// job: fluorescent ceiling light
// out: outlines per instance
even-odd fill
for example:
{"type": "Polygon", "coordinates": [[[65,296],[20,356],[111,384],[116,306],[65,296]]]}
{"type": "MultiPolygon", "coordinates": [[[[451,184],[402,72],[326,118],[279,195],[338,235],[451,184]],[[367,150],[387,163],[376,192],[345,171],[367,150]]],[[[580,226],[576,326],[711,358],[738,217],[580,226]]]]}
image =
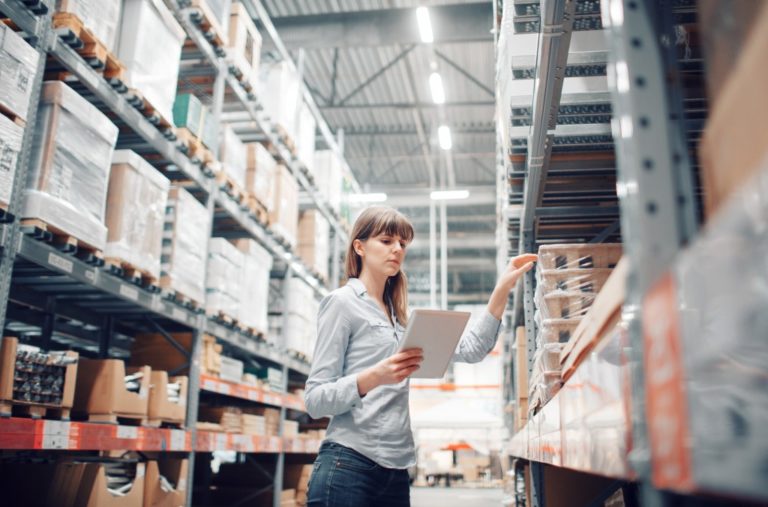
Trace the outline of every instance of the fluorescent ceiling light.
{"type": "Polygon", "coordinates": [[[427,7],[418,7],[416,10],[417,19],[421,41],[425,43],[432,43],[434,40],[430,16],[427,7]]]}
{"type": "Polygon", "coordinates": [[[383,202],[387,200],[387,193],[363,193],[359,194],[349,194],[349,201],[353,203],[362,203],[383,202]]]}
{"type": "Polygon", "coordinates": [[[465,199],[469,197],[469,190],[446,190],[444,191],[432,191],[430,194],[430,199],[435,200],[454,200],[465,199]]]}
{"type": "Polygon", "coordinates": [[[450,150],[452,147],[452,141],[451,132],[449,127],[445,125],[441,125],[438,129],[438,138],[440,147],[444,150],[450,150]]]}
{"type": "Polygon", "coordinates": [[[445,93],[442,79],[439,73],[433,71],[429,78],[429,83],[431,91],[433,102],[436,104],[445,104],[445,93]]]}

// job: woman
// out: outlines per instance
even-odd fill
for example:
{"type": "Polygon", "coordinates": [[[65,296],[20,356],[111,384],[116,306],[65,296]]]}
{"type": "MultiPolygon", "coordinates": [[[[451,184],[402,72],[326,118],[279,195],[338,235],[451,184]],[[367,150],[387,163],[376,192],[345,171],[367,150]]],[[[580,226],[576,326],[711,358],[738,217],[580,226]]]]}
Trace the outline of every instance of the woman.
{"type": "MultiPolygon", "coordinates": [[[[407,246],[415,236],[412,225],[402,214],[389,207],[370,207],[361,213],[354,225],[346,258],[347,284],[329,294],[321,303],[318,316],[318,334],[313,363],[306,385],[305,402],[308,413],[314,418],[331,417],[326,436],[314,465],[308,492],[308,507],[397,507],[410,505],[408,467],[415,464],[415,449],[410,426],[408,396],[408,377],[419,368],[422,358],[421,349],[412,349],[396,353],[407,322],[407,279],[401,268],[407,246]]],[[[499,280],[489,300],[487,311],[462,338],[454,357],[456,361],[479,362],[494,348],[502,315],[510,292],[519,278],[532,267],[535,255],[515,257],[499,280]]]]}

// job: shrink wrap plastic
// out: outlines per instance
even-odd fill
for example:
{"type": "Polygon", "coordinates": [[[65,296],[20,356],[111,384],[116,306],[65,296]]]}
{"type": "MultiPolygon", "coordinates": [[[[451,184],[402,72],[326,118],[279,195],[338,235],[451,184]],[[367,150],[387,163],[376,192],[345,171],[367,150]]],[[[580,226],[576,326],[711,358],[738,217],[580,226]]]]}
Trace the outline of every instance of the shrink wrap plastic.
{"type": "Polygon", "coordinates": [[[7,205],[10,203],[11,193],[16,172],[19,153],[20,153],[24,129],[13,122],[5,116],[0,115],[0,203],[7,205]]]}
{"type": "Polygon", "coordinates": [[[269,252],[253,240],[247,239],[237,240],[237,248],[244,253],[242,272],[239,277],[239,282],[242,286],[241,302],[238,319],[242,325],[267,333],[268,329],[268,306],[270,271],[273,263],[273,258],[269,252]]]}
{"type": "Polygon", "coordinates": [[[27,120],[28,111],[33,78],[35,74],[39,57],[38,52],[27,43],[7,25],[0,23],[0,106],[12,112],[23,120],[27,120]]]}
{"type": "Polygon", "coordinates": [[[241,276],[244,264],[244,254],[225,238],[211,238],[208,243],[208,256],[206,290],[206,308],[208,312],[214,314],[221,312],[235,319],[238,318],[243,293],[245,292],[245,283],[241,276]]]}

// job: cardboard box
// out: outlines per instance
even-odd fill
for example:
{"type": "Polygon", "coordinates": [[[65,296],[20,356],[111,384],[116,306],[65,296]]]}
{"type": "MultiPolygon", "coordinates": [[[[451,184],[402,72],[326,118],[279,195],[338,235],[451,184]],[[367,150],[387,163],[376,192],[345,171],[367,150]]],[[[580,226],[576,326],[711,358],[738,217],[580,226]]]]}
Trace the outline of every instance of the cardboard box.
{"type": "MultiPolygon", "coordinates": [[[[768,68],[765,64],[765,55],[768,50],[768,8],[764,7],[755,20],[751,35],[743,46],[739,58],[722,89],[711,111],[699,149],[706,215],[711,216],[739,189],[743,187],[756,172],[768,153],[768,129],[755,127],[763,124],[768,112],[768,101],[763,84],[768,78],[768,68]]],[[[754,3],[763,5],[763,1],[754,3]]]]}
{"type": "Polygon", "coordinates": [[[177,459],[164,454],[158,461],[152,460],[147,462],[144,493],[143,507],[183,507],[186,503],[186,498],[188,467],[188,459],[177,459]],[[161,487],[160,475],[164,476],[175,488],[171,491],[164,491],[161,487]]]}
{"type": "Polygon", "coordinates": [[[205,301],[205,280],[204,276],[207,259],[206,245],[209,237],[210,216],[206,208],[186,190],[177,186],[172,186],[169,192],[168,205],[166,209],[165,226],[161,262],[161,287],[177,292],[190,299],[202,307],[205,301]]]}
{"type": "Polygon", "coordinates": [[[258,76],[262,43],[262,38],[244,6],[239,3],[234,3],[231,7],[231,11],[229,23],[229,44],[228,59],[243,75],[243,80],[254,85],[258,84],[258,76]]]}
{"type": "Polygon", "coordinates": [[[236,359],[225,356],[221,356],[221,362],[220,377],[224,380],[236,383],[240,383],[243,375],[244,367],[243,362],[236,359]]]}
{"type": "MultiPolygon", "coordinates": [[[[0,155],[0,195],[0,207],[7,209],[9,205],[18,162],[18,158],[21,148],[24,129],[5,116],[0,114],[0,155]]],[[[0,80],[2,80],[2,74],[0,74],[0,80]]]]}
{"type": "Polygon", "coordinates": [[[278,169],[278,163],[264,145],[260,143],[250,143],[246,145],[247,159],[246,192],[254,196],[270,215],[274,209],[274,191],[275,181],[278,169]]]}
{"type": "Polygon", "coordinates": [[[206,310],[208,314],[214,316],[222,314],[234,320],[238,319],[241,312],[240,308],[242,301],[242,296],[247,286],[245,281],[241,276],[244,269],[245,258],[243,252],[225,238],[211,238],[208,242],[208,257],[206,277],[206,310]]]}
{"type": "Polygon", "coordinates": [[[286,241],[292,246],[296,244],[296,240],[298,223],[298,184],[293,176],[285,166],[281,165],[278,168],[275,180],[274,191],[273,210],[270,216],[271,227],[274,231],[283,236],[286,241]]]}
{"type": "Polygon", "coordinates": [[[34,134],[31,159],[27,178],[22,218],[38,219],[98,250],[104,250],[107,234],[104,220],[109,177],[114,147],[117,139],[118,129],[110,120],[93,105],[61,81],[44,82],[37,114],[37,122],[34,134]]]}
{"type": "Polygon", "coordinates": [[[266,249],[252,239],[240,239],[235,241],[235,246],[244,254],[242,269],[238,278],[242,288],[238,318],[241,325],[258,331],[264,334],[267,339],[268,323],[269,289],[270,273],[273,263],[273,257],[266,249]]]}
{"type": "Polygon", "coordinates": [[[216,129],[209,127],[212,123],[211,113],[208,107],[202,104],[198,98],[191,94],[180,94],[175,97],[173,108],[173,121],[176,127],[185,128],[203,144],[207,149],[213,149],[218,143],[218,137],[216,134],[216,129]]]}
{"type": "Polygon", "coordinates": [[[260,415],[264,417],[267,436],[277,436],[279,431],[280,417],[280,410],[275,408],[261,406],[259,407],[251,407],[247,409],[248,412],[256,415],[260,415]]]}
{"type": "Polygon", "coordinates": [[[55,11],[60,12],[71,13],[78,17],[83,24],[110,52],[114,52],[117,44],[117,38],[121,12],[122,0],[57,0],[55,11]]]}
{"type": "Polygon", "coordinates": [[[316,271],[327,281],[329,277],[328,270],[330,255],[330,224],[318,210],[306,210],[301,213],[298,225],[297,252],[307,265],[316,271]]]}
{"type": "Polygon", "coordinates": [[[184,376],[177,376],[169,378],[167,371],[151,370],[151,382],[149,394],[148,417],[150,426],[160,426],[161,422],[173,423],[184,426],[186,419],[186,401],[188,393],[188,377],[184,376]],[[170,402],[167,392],[169,382],[170,384],[176,383],[180,384],[179,402],[170,402]]]}
{"type": "Polygon", "coordinates": [[[129,88],[136,88],[161,116],[169,122],[173,120],[172,110],[176,93],[182,46],[186,37],[186,33],[163,3],[155,0],[123,0],[122,20],[120,28],[117,55],[126,68],[123,80],[129,88]]]}
{"type": "Polygon", "coordinates": [[[136,463],[136,475],[129,491],[122,497],[114,495],[107,490],[107,477],[105,467],[102,463],[85,463],[73,461],[65,461],[57,465],[49,495],[47,505],[51,507],[65,505],[75,507],[142,507],[144,495],[145,473],[145,463],[136,463]]]}
{"type": "Polygon", "coordinates": [[[130,150],[117,150],[113,153],[107,196],[106,223],[108,228],[107,243],[104,254],[106,258],[124,262],[154,278],[156,284],[160,277],[162,240],[168,191],[170,187],[170,181],[152,166],[142,157],[130,150]]]}
{"type": "Polygon", "coordinates": [[[37,51],[26,43],[22,37],[14,32],[10,27],[4,24],[0,24],[0,91],[0,108],[6,112],[16,116],[23,121],[27,120],[29,104],[32,88],[33,78],[37,69],[39,55],[37,51]]]}
{"type": "Polygon", "coordinates": [[[225,124],[220,132],[219,159],[225,172],[236,184],[240,190],[244,190],[246,185],[247,151],[245,145],[229,124],[225,124]]]}
{"type": "MultiPolygon", "coordinates": [[[[60,404],[46,403],[36,403],[19,400],[14,394],[14,383],[16,376],[18,345],[18,337],[3,337],[0,344],[0,414],[5,415],[11,415],[12,404],[1,403],[4,401],[11,402],[16,405],[30,405],[65,409],[64,418],[68,418],[68,409],[72,408],[74,399],[78,365],[77,363],[65,366],[61,366],[64,382],[61,392],[61,400],[60,404]]],[[[68,351],[64,355],[73,358],[78,359],[78,352],[68,351]]]]}
{"type": "Polygon", "coordinates": [[[147,366],[135,368],[126,368],[123,360],[111,359],[93,359],[81,358],[79,364],[77,372],[77,383],[75,393],[73,410],[78,413],[88,415],[89,420],[100,422],[117,422],[117,417],[146,418],[148,412],[149,394],[151,378],[151,368],[147,366]],[[127,374],[131,374],[141,372],[142,376],[139,382],[140,388],[138,393],[130,392],[126,389],[125,378],[127,374]]]}
{"type": "Polygon", "coordinates": [[[538,253],[538,267],[542,270],[600,269],[615,267],[622,255],[622,244],[615,244],[605,243],[601,244],[568,244],[546,245],[540,246],[538,253]]]}

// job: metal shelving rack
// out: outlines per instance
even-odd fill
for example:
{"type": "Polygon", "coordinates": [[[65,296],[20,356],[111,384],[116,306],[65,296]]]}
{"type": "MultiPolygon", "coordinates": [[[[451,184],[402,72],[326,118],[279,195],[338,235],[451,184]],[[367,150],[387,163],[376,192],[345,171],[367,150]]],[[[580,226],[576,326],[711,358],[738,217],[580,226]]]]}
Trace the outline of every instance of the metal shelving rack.
{"type": "MultiPolygon", "coordinates": [[[[500,111],[510,121],[508,151],[501,153],[508,194],[502,209],[509,256],[552,242],[623,240],[630,266],[621,323],[596,348],[556,395],[510,440],[510,454],[530,462],[532,505],[544,507],[545,465],[563,474],[585,472],[611,479],[598,499],[631,482],[637,485],[640,506],[714,505],[706,494],[729,499],[727,504],[768,499],[764,475],[747,467],[736,471],[720,467],[716,473],[692,466],[699,441],[683,438],[693,426],[684,409],[661,414],[656,406],[646,406],[647,392],[676,393],[675,402],[684,406],[693,398],[684,389],[711,381],[705,372],[685,369],[708,360],[753,353],[707,331],[749,318],[764,299],[724,301],[717,286],[700,282],[707,279],[726,280],[733,291],[749,284],[749,274],[715,253],[726,242],[755,253],[766,240],[764,194],[768,178],[764,171],[712,221],[704,233],[698,232],[700,190],[697,186],[695,152],[707,108],[707,99],[683,83],[681,73],[692,73],[703,84],[702,63],[695,47],[677,51],[673,27],[696,22],[696,2],[676,1],[605,0],[601,2],[558,0],[504,0],[507,22],[498,27],[517,42],[510,72],[521,81],[507,88],[509,109],[500,111]],[[708,314],[706,323],[697,321],[703,300],[719,297],[724,306],[708,314]],[[653,373],[660,368],[672,368],[681,384],[669,387],[653,373]],[[705,352],[697,351],[695,361],[685,355],[685,346],[697,347],[704,335],[710,339],[705,352]],[[618,197],[590,180],[610,178],[615,174],[618,197]],[[570,189],[559,188],[553,180],[562,174],[575,179],[570,189]],[[532,103],[523,104],[524,90],[535,89],[532,103]],[[603,204],[599,209],[576,203],[581,199],[603,204]]],[[[531,369],[536,337],[533,295],[535,280],[531,274],[514,299],[513,321],[526,327],[529,365],[514,365],[531,369]]],[[[722,450],[721,459],[730,463],[751,462],[747,443],[722,450]]],[[[721,395],[735,403],[736,396],[748,396],[735,381],[721,376],[721,395]]],[[[512,399],[512,365],[505,370],[506,395],[512,399]]],[[[760,323],[748,332],[766,335],[765,322],[760,323]]],[[[725,417],[726,403],[717,406],[725,417]]],[[[733,330],[740,338],[745,331],[733,330]]],[[[762,450],[766,445],[753,441],[762,450]]]]}
{"type": "MultiPolygon", "coordinates": [[[[193,484],[195,451],[229,450],[278,454],[278,465],[274,473],[275,501],[279,504],[284,453],[315,453],[320,442],[281,437],[269,438],[229,435],[223,438],[194,429],[200,390],[280,407],[282,421],[288,409],[303,412],[303,402],[289,395],[277,395],[200,377],[198,357],[202,335],[207,332],[240,353],[282,368],[286,389],[291,378],[300,379],[309,373],[309,365],[284,351],[205,316],[205,314],[111,274],[91,259],[64,252],[21,231],[17,219],[1,225],[0,280],[0,321],[28,330],[28,322],[34,322],[44,348],[51,345],[54,333],[65,333],[74,343],[87,344],[102,358],[126,349],[126,336],[138,331],[160,332],[173,344],[170,332],[183,331],[194,333],[193,345],[188,364],[190,381],[187,419],[193,426],[187,430],[157,430],[150,428],[104,427],[87,423],[12,419],[0,420],[0,441],[6,449],[94,449],[163,450],[187,453],[190,461],[188,483],[193,484]],[[7,308],[11,291],[15,300],[31,308],[7,308]]],[[[82,59],[50,26],[51,3],[42,1],[34,5],[18,0],[0,0],[0,12],[12,20],[41,54],[31,96],[39,96],[47,55],[77,80],[68,83],[96,106],[111,112],[130,134],[122,133],[117,146],[155,155],[154,165],[172,179],[189,180],[193,192],[206,204],[213,217],[221,215],[236,224],[235,236],[256,238],[276,259],[277,276],[301,278],[321,297],[329,290],[286,245],[248,211],[217,186],[210,168],[186,156],[174,135],[160,130],[135,108],[122,82],[108,82],[82,59]]],[[[338,259],[339,244],[347,240],[346,226],[318,191],[306,167],[287,147],[253,93],[247,92],[230,72],[222,48],[213,48],[191,17],[194,11],[181,0],[172,11],[213,71],[214,79],[211,107],[215,118],[221,120],[226,86],[257,127],[258,133],[276,149],[276,156],[296,178],[302,192],[302,207],[317,209],[329,220],[334,234],[334,259],[338,259]]],[[[32,99],[8,213],[17,216],[29,160],[38,100],[32,99]]],[[[326,143],[343,161],[343,133],[335,140],[305,86],[300,99],[309,104],[326,143]]],[[[257,16],[285,57],[290,59],[260,1],[243,1],[250,15],[257,16]]],[[[192,487],[188,488],[187,504],[191,505],[192,487]]]]}

